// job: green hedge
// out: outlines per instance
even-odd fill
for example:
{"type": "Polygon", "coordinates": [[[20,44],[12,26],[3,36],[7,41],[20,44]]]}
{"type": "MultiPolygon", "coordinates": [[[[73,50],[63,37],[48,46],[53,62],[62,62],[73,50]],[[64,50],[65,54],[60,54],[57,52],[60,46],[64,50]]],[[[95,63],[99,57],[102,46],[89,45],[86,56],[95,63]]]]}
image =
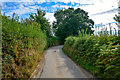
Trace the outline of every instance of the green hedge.
{"type": "Polygon", "coordinates": [[[63,49],[66,54],[79,65],[80,65],[84,68],[91,72],[94,75],[98,77],[96,78],[113,78],[120,79],[120,45],[119,47],[120,41],[120,37],[115,36],[103,35],[97,36],[91,35],[93,36],[87,35],[80,35],[77,37],[71,37],[73,36],[66,38],[66,43],[65,41],[64,47],[63,49]]]}
{"type": "Polygon", "coordinates": [[[40,29],[40,25],[34,22],[26,23],[21,23],[16,19],[8,19],[8,17],[4,16],[2,16],[2,54],[3,52],[2,56],[3,60],[2,61],[2,74],[3,78],[28,78],[32,75],[31,74],[36,67],[38,63],[41,59],[42,54],[47,44],[47,38],[46,34],[43,33],[40,29]]]}
{"type": "Polygon", "coordinates": [[[51,36],[47,38],[47,45],[46,49],[52,46],[58,46],[59,45],[59,41],[57,37],[51,36]]]}

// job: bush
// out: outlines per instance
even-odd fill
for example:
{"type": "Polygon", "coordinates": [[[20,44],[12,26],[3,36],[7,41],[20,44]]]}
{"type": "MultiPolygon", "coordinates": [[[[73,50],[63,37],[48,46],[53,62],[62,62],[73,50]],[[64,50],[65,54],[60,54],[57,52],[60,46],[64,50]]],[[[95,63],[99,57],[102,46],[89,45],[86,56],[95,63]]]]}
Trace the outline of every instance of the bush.
{"type": "Polygon", "coordinates": [[[90,35],[92,36],[85,34],[79,34],[79,36],[77,37],[70,37],[66,38],[66,41],[64,45],[64,49],[65,53],[79,65],[80,65],[90,71],[93,75],[97,76],[97,78],[113,78],[120,79],[120,65],[119,67],[120,63],[120,58],[119,60],[120,54],[120,49],[119,44],[120,40],[119,37],[115,36],[103,35],[98,36],[90,35]]]}
{"type": "Polygon", "coordinates": [[[47,47],[45,48],[48,48],[52,46],[58,46],[59,45],[59,41],[57,37],[51,36],[47,38],[47,47]]]}
{"type": "Polygon", "coordinates": [[[3,78],[29,78],[31,74],[40,60],[45,47],[46,47],[47,43],[47,38],[45,33],[43,33],[40,29],[40,25],[34,22],[32,22],[29,24],[25,22],[26,23],[22,23],[18,22],[18,20],[14,18],[8,19],[8,17],[4,16],[2,16],[2,54],[3,52],[2,56],[3,60],[2,61],[2,74],[3,78]]]}

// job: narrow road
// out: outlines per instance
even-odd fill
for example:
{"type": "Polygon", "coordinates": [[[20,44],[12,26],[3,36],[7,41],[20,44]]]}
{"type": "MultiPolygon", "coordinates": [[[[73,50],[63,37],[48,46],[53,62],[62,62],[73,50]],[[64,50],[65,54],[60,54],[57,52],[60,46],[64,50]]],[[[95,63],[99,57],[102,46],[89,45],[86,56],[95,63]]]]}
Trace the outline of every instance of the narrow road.
{"type": "Polygon", "coordinates": [[[64,46],[56,46],[48,49],[46,54],[45,57],[45,63],[42,74],[38,76],[41,78],[89,78],[92,76],[83,69],[79,67],[71,60],[62,52],[62,47],[64,46]]]}

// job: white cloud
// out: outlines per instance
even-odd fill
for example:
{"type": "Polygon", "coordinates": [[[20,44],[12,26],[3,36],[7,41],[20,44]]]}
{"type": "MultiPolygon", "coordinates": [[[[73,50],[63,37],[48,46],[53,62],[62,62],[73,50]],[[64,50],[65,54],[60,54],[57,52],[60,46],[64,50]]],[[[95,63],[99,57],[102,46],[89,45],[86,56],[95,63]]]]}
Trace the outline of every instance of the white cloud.
{"type": "Polygon", "coordinates": [[[55,10],[55,8],[63,8],[67,9],[72,6],[65,5],[61,5],[57,4],[52,6],[55,10]]]}
{"type": "Polygon", "coordinates": [[[46,20],[47,18],[51,25],[52,23],[52,22],[56,20],[54,16],[54,13],[46,13],[45,18],[46,16],[46,20]]]}
{"type": "Polygon", "coordinates": [[[14,12],[15,13],[19,15],[19,16],[24,14],[32,12],[35,13],[36,11],[36,7],[39,7],[37,6],[32,6],[24,7],[23,4],[20,4],[19,7],[19,9],[16,9],[10,12],[7,12],[7,15],[11,16],[14,12]],[[31,8],[32,8],[32,9],[31,10],[31,8]]]}
{"type": "Polygon", "coordinates": [[[71,2],[80,3],[82,1],[80,0],[46,0],[46,2],[62,2],[66,3],[71,2]]]}
{"type": "Polygon", "coordinates": [[[60,6],[57,4],[52,6],[54,8],[58,8],[60,6]]]}
{"type": "Polygon", "coordinates": [[[100,15],[91,16],[89,17],[95,21],[95,24],[100,24],[101,23],[105,24],[108,23],[115,22],[113,18],[115,15],[116,14],[117,14],[117,12],[115,13],[108,13],[100,15]]]}
{"type": "Polygon", "coordinates": [[[97,13],[99,13],[110,10],[114,9],[118,7],[118,3],[117,2],[119,1],[115,0],[91,0],[87,2],[87,0],[86,0],[82,2],[84,3],[86,1],[86,3],[92,4],[94,5],[83,6],[79,7],[81,8],[88,12],[89,12],[89,14],[90,18],[94,20],[95,22],[95,24],[101,24],[99,23],[107,24],[105,23],[115,22],[113,19],[113,18],[115,15],[116,13],[117,15],[117,12],[111,13],[107,13],[105,14],[90,16],[97,13]]]}
{"type": "Polygon", "coordinates": [[[27,6],[30,5],[34,5],[36,3],[34,2],[23,2],[23,4],[27,6]]]}
{"type": "Polygon", "coordinates": [[[71,2],[79,3],[83,1],[81,0],[3,0],[0,2],[37,2],[41,3],[46,2],[62,2],[66,3],[71,2]]]}
{"type": "MultiPolygon", "coordinates": [[[[83,6],[77,5],[74,7],[75,9],[79,7],[80,8],[84,9],[85,11],[89,12],[89,14],[90,18],[94,20],[96,24],[103,23],[108,23],[114,21],[113,18],[115,14],[118,14],[116,13],[111,13],[99,15],[91,16],[93,14],[99,13],[110,10],[114,9],[118,7],[118,1],[120,0],[3,0],[0,2],[31,2],[29,3],[25,3],[26,5],[30,4],[34,4],[34,2],[42,3],[45,2],[63,2],[65,3],[72,2],[73,5],[75,1],[75,3],[86,4],[94,4],[92,5],[87,5],[83,6]]],[[[36,12],[36,11],[35,9],[39,7],[37,6],[31,6],[25,7],[22,5],[20,5],[20,9],[17,9],[7,14],[12,14],[13,12],[17,12],[16,13],[21,15],[22,14],[28,13],[31,12],[36,12]],[[31,8],[33,9],[30,9],[31,8]]],[[[55,13],[48,13],[46,14],[47,20],[48,18],[51,23],[52,21],[56,19],[54,18],[53,14],[55,13]]],[[[63,5],[59,5],[57,4],[51,7],[55,8],[59,7],[63,8],[67,8],[71,6],[63,5]]],[[[47,8],[49,7],[46,7],[43,9],[47,8]]]]}
{"type": "MultiPolygon", "coordinates": [[[[102,12],[110,10],[118,7],[118,4],[116,0],[89,0],[92,2],[90,3],[94,5],[82,6],[80,7],[91,14],[99,13],[102,12]]],[[[90,5],[89,1],[88,2],[90,5]]]]}
{"type": "Polygon", "coordinates": [[[67,9],[72,6],[62,5],[59,7],[67,9]]]}

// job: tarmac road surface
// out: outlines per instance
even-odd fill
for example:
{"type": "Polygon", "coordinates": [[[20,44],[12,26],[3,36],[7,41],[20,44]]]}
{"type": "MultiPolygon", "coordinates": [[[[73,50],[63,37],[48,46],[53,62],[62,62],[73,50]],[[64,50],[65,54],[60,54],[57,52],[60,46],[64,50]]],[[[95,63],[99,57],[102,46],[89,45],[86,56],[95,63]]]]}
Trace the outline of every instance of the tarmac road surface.
{"type": "Polygon", "coordinates": [[[79,67],[68,57],[62,52],[62,47],[64,46],[54,46],[56,47],[49,48],[46,53],[45,58],[45,63],[43,69],[43,71],[41,75],[37,75],[41,78],[92,78],[93,76],[88,72],[80,67],[79,67]]]}

